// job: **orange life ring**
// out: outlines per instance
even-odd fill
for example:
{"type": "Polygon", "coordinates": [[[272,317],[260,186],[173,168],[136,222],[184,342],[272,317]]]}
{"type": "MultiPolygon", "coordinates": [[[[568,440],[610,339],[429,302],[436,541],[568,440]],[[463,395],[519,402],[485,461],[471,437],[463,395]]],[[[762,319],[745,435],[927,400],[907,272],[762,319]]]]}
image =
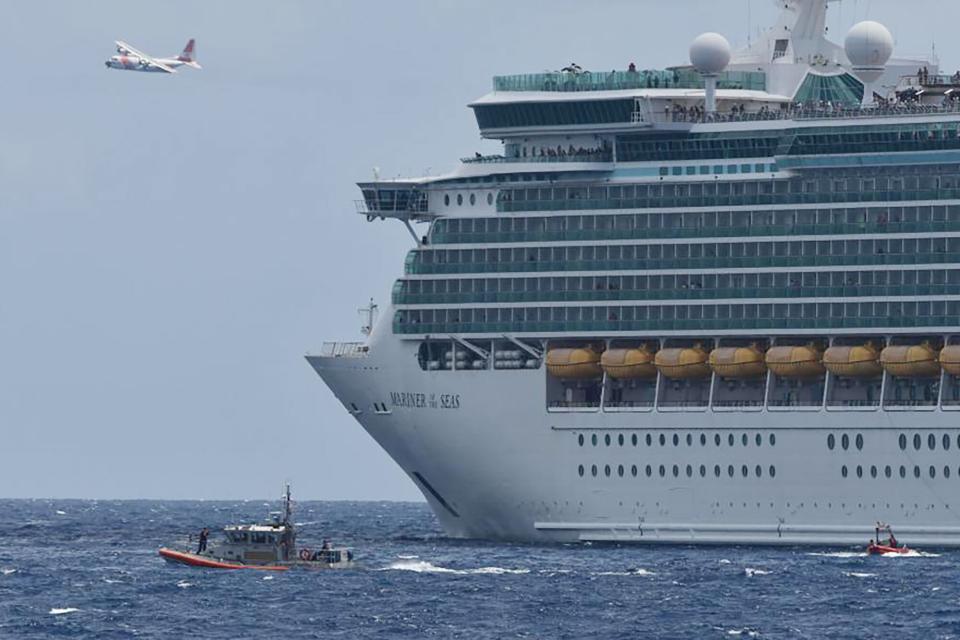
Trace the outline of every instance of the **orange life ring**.
{"type": "Polygon", "coordinates": [[[300,559],[304,561],[310,561],[312,557],[312,552],[308,549],[305,548],[300,550],[299,555],[300,559]]]}

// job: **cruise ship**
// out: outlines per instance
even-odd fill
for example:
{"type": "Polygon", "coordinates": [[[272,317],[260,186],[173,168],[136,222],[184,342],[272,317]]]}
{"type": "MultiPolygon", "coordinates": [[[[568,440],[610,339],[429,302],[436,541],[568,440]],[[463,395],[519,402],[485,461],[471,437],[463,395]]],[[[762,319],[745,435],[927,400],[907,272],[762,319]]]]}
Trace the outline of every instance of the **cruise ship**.
{"type": "Polygon", "coordinates": [[[492,92],[470,103],[482,137],[502,142],[502,154],[468,156],[448,175],[362,182],[356,210],[370,221],[398,220],[413,239],[390,303],[362,343],[328,343],[306,358],[344,407],[415,482],[449,536],[541,542],[597,541],[702,544],[867,544],[878,521],[890,523],[910,545],[960,546],[960,99],[960,75],[943,75],[935,59],[897,57],[891,32],[879,22],[857,22],[838,45],[827,38],[826,17],[833,0],[777,0],[778,22],[748,46],[735,51],[721,34],[705,33],[691,43],[688,62],[658,71],[633,64],[615,71],[591,72],[573,64],[559,71],[495,77],[492,92]]]}

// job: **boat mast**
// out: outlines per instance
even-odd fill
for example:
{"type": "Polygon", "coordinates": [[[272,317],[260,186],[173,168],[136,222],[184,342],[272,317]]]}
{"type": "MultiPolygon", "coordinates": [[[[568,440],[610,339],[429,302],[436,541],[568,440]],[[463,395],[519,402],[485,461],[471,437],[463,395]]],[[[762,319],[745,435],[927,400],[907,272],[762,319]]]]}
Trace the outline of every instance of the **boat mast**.
{"type": "Polygon", "coordinates": [[[286,485],[286,490],[284,496],[284,515],[283,524],[289,526],[291,522],[292,510],[292,506],[290,486],[288,482],[286,485]]]}

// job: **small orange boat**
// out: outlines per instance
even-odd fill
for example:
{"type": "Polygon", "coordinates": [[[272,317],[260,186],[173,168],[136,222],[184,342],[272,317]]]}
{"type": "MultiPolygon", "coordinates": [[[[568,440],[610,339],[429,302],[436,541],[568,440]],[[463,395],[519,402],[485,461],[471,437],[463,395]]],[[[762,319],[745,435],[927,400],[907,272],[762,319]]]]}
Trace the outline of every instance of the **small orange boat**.
{"type": "Polygon", "coordinates": [[[291,566],[283,565],[262,565],[233,563],[202,556],[197,554],[183,551],[178,551],[166,548],[159,548],[159,555],[169,562],[183,564],[197,567],[238,570],[242,569],[253,570],[276,571],[287,571],[291,566]]]}
{"type": "Polygon", "coordinates": [[[875,528],[875,538],[868,543],[867,552],[870,555],[899,554],[905,554],[914,551],[899,543],[893,533],[890,525],[885,524],[878,522],[875,528]],[[884,531],[888,538],[881,540],[880,536],[884,531]]]}

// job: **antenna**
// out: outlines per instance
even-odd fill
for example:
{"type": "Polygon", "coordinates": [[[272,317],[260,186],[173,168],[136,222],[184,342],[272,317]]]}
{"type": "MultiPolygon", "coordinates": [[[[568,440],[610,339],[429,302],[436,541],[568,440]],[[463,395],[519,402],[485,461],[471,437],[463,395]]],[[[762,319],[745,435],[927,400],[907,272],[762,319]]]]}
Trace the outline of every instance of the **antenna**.
{"type": "Polygon", "coordinates": [[[747,43],[749,49],[751,45],[752,23],[752,0],[747,0],[747,43]]]}

